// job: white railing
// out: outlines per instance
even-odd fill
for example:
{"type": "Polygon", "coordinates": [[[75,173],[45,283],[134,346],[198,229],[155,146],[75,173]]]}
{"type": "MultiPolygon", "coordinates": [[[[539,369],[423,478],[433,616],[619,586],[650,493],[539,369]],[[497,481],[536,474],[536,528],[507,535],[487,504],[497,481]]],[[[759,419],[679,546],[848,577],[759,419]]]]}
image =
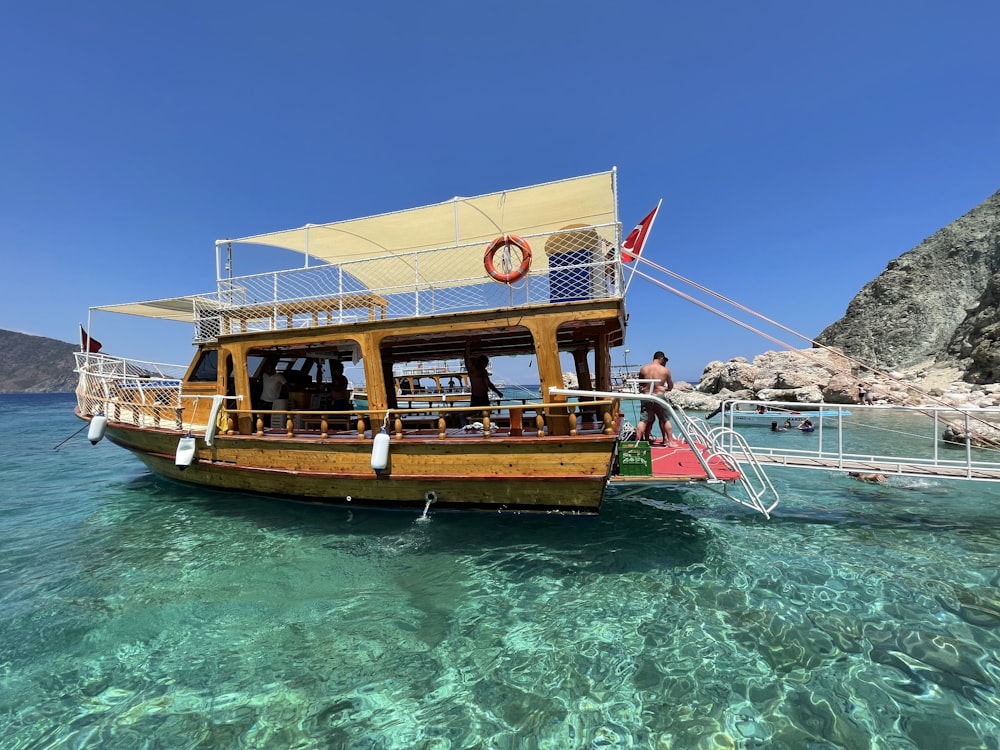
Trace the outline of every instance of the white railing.
{"type": "MultiPolygon", "coordinates": [[[[448,274],[451,268],[469,269],[469,254],[482,258],[482,245],[428,249],[356,261],[220,279],[216,299],[205,298],[197,307],[196,341],[210,341],[220,334],[338,324],[370,319],[391,319],[460,312],[512,308],[556,302],[617,298],[623,296],[620,255],[615,244],[603,239],[604,235],[616,236],[616,226],[592,227],[600,240],[596,246],[546,256],[547,268],[539,263],[522,279],[510,284],[500,283],[478,270],[470,275],[448,274]],[[421,278],[447,278],[446,282],[424,282],[421,278]],[[418,274],[418,269],[435,270],[434,274],[418,274]]],[[[549,237],[562,233],[523,236],[541,248],[549,237]]]]}
{"type": "MultiPolygon", "coordinates": [[[[738,456],[715,435],[701,428],[680,409],[661,397],[627,391],[611,392],[591,390],[564,389],[549,387],[549,394],[585,398],[605,398],[640,401],[654,401],[663,407],[673,426],[692,450],[692,454],[705,473],[707,486],[716,491],[718,487],[722,488],[721,493],[735,502],[757,511],[769,518],[779,500],[777,493],[751,452],[743,449],[738,456]],[[746,500],[729,493],[723,481],[718,478],[710,462],[716,458],[721,460],[727,468],[735,470],[739,475],[738,481],[746,495],[746,500]],[[764,498],[767,494],[774,498],[769,504],[765,504],[764,498]]],[[[736,445],[742,445],[741,436],[735,435],[732,439],[736,445]]],[[[645,483],[649,478],[643,477],[641,481],[645,483]]]]}
{"type": "Polygon", "coordinates": [[[183,366],[158,363],[115,357],[99,353],[76,352],[76,371],[78,375],[77,401],[81,414],[88,415],[102,414],[120,419],[124,410],[129,420],[139,426],[160,425],[161,421],[180,426],[182,406],[181,397],[181,381],[187,368],[183,366]]]}
{"type": "MultiPolygon", "coordinates": [[[[825,403],[766,402],[747,400],[727,401],[722,423],[742,435],[750,452],[766,465],[813,469],[850,471],[948,479],[1000,481],[1000,452],[996,448],[977,447],[970,438],[950,443],[942,439],[947,427],[954,426],[965,436],[975,431],[976,423],[1000,428],[1000,409],[967,411],[941,406],[929,407],[841,405],[825,403]],[[783,430],[781,420],[751,419],[758,406],[785,410],[793,424],[792,429],[783,430]],[[814,423],[814,430],[805,434],[794,427],[804,416],[814,423]],[[820,410],[825,415],[821,418],[807,412],[820,410]],[[771,420],[780,422],[777,430],[771,430],[771,420]]],[[[729,449],[739,455],[740,446],[730,444],[729,449]]]]}

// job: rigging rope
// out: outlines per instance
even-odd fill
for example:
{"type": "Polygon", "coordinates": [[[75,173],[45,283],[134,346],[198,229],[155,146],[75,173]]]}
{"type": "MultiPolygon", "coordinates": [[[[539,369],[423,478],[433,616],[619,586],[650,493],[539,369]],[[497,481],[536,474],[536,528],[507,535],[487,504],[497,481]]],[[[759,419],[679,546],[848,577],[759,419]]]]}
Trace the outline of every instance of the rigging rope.
{"type": "MultiPolygon", "coordinates": [[[[640,264],[645,264],[659,272],[683,283],[777,328],[810,343],[813,347],[834,353],[866,371],[902,385],[905,389],[963,416],[994,431],[998,428],[988,421],[965,409],[949,403],[912,384],[906,383],[891,374],[830,346],[825,345],[745,306],[740,303],[676,273],[640,255],[636,259],[633,274],[639,276],[671,293],[748,331],[756,334],[792,352],[800,353],[797,348],[694,297],[640,270],[640,264]]],[[[1000,442],[986,436],[980,436],[988,445],[980,446],[1000,450],[1000,442]]]]}

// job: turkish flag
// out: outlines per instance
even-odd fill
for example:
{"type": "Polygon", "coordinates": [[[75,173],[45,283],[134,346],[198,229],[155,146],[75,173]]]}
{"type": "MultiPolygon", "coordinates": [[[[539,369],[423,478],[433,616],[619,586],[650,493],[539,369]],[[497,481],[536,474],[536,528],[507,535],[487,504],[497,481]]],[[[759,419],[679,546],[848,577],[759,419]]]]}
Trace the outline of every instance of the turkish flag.
{"type": "Polygon", "coordinates": [[[647,237],[660,207],[660,202],[631,232],[622,243],[621,261],[625,263],[631,262],[640,254],[647,237]]]}
{"type": "Polygon", "coordinates": [[[80,326],[81,340],[81,351],[85,352],[94,353],[99,352],[102,346],[101,342],[91,337],[82,326],[80,326]]]}

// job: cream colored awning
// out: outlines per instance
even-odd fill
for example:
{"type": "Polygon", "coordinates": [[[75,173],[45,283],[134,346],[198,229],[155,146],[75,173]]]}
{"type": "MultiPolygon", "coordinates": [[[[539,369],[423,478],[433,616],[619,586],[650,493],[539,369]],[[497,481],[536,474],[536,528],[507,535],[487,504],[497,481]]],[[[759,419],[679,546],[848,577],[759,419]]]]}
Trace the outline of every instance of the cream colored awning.
{"type": "Polygon", "coordinates": [[[300,228],[222,241],[216,244],[239,243],[274,246],[301,253],[336,265],[349,263],[348,270],[371,287],[385,285],[387,276],[400,278],[401,282],[411,283],[416,275],[422,281],[447,285],[457,280],[483,275],[483,253],[493,239],[504,234],[516,234],[529,239],[533,250],[532,270],[544,270],[548,266],[544,237],[533,241],[529,238],[571,227],[607,227],[601,233],[613,244],[617,222],[615,172],[611,171],[469,198],[457,197],[442,203],[363,218],[323,224],[310,224],[300,228]],[[448,252],[446,262],[412,262],[410,252],[461,247],[460,253],[448,252]],[[384,259],[380,263],[352,264],[376,258],[384,259]]]}
{"type": "Polygon", "coordinates": [[[206,307],[218,307],[216,303],[202,295],[185,296],[142,302],[126,303],[93,307],[94,310],[183,322],[193,323],[196,317],[195,312],[195,301],[203,311],[206,307]]]}

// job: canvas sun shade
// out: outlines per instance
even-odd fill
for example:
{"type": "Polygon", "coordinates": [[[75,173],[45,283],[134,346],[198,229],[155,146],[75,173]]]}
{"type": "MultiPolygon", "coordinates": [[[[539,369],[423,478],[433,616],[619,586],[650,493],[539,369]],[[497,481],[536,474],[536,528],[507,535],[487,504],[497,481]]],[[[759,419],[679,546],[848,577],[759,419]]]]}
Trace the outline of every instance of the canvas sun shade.
{"type": "Polygon", "coordinates": [[[264,245],[288,249],[335,265],[350,263],[350,272],[370,287],[386,285],[388,278],[403,284],[413,282],[414,263],[400,262],[415,252],[458,247],[459,252],[447,254],[448,263],[424,263],[419,266],[419,279],[424,282],[447,285],[454,280],[482,275],[483,253],[493,239],[504,234],[516,234],[526,238],[533,245],[532,269],[543,270],[548,266],[544,237],[532,242],[531,237],[580,226],[607,227],[601,233],[614,243],[617,220],[615,170],[469,198],[457,197],[442,203],[363,218],[323,224],[308,224],[299,228],[221,241],[217,245],[232,243],[264,245]],[[353,264],[363,260],[369,263],[353,264]]]}

